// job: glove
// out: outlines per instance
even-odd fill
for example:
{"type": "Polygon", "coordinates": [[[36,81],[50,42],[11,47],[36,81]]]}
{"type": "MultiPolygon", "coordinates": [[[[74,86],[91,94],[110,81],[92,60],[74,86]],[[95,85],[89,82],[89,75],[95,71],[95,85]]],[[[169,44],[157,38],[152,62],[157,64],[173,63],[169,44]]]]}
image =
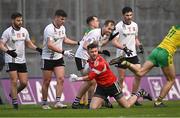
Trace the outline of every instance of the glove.
{"type": "Polygon", "coordinates": [[[42,49],[38,47],[37,46],[36,51],[37,51],[41,54],[39,55],[42,55],[42,49]]]}
{"type": "Polygon", "coordinates": [[[71,58],[74,57],[74,53],[72,53],[72,50],[63,50],[62,54],[66,56],[71,58]]]}
{"type": "Polygon", "coordinates": [[[132,53],[133,51],[129,49],[125,46],[123,49],[123,50],[126,54],[128,56],[132,55],[132,53]]]}
{"type": "Polygon", "coordinates": [[[139,49],[140,51],[138,52],[143,54],[144,53],[144,49],[142,44],[139,45],[139,49]]]}
{"type": "Polygon", "coordinates": [[[17,52],[16,54],[15,50],[7,50],[7,52],[5,52],[14,58],[18,57],[17,56],[17,52]]]}
{"type": "Polygon", "coordinates": [[[103,50],[98,52],[99,54],[103,54],[109,57],[110,57],[110,52],[107,50],[103,50]]]}
{"type": "Polygon", "coordinates": [[[118,32],[114,34],[112,33],[114,32],[112,32],[109,37],[109,41],[113,40],[119,33],[120,32],[118,32]]]}
{"type": "Polygon", "coordinates": [[[75,74],[70,74],[69,81],[72,82],[78,81],[82,80],[82,77],[79,77],[75,74]]]}

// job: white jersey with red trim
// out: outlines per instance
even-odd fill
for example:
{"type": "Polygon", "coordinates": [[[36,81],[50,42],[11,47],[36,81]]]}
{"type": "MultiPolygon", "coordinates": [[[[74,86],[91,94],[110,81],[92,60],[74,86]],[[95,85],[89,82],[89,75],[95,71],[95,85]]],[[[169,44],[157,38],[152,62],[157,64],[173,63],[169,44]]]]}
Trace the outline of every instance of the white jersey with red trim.
{"type": "MultiPolygon", "coordinates": [[[[134,57],[135,56],[137,55],[136,48],[136,40],[135,40],[138,35],[138,25],[134,22],[132,21],[130,25],[125,24],[123,21],[121,21],[116,25],[116,29],[115,32],[119,32],[119,41],[121,44],[125,44],[127,47],[129,49],[133,51],[131,56],[129,56],[129,57],[134,57]]],[[[117,57],[121,55],[123,55],[124,51],[120,49],[117,49],[116,51],[116,55],[117,57]]],[[[126,56],[127,58],[128,56],[127,55],[126,56]]]]}
{"type": "Polygon", "coordinates": [[[48,40],[52,40],[54,42],[54,46],[56,46],[60,48],[62,48],[63,41],[65,38],[66,37],[65,28],[66,27],[62,26],[60,28],[56,28],[52,23],[48,25],[47,25],[44,31],[44,37],[43,46],[42,59],[46,59],[55,60],[62,58],[63,55],[61,53],[55,52],[48,48],[48,40]]]}
{"type": "Polygon", "coordinates": [[[84,36],[80,42],[80,44],[75,54],[75,57],[82,58],[80,59],[88,60],[89,56],[86,49],[83,48],[84,43],[87,42],[90,44],[94,42],[97,42],[99,45],[100,48],[102,46],[101,42],[103,42],[101,41],[107,38],[107,37],[106,35],[102,36],[102,30],[99,28],[91,30],[88,34],[84,35],[84,36]]]}
{"type": "Polygon", "coordinates": [[[28,31],[25,28],[21,27],[20,30],[15,30],[12,26],[8,28],[3,32],[1,39],[1,41],[5,44],[5,48],[6,46],[8,50],[15,50],[16,54],[17,52],[17,56],[18,57],[14,58],[9,55],[5,53],[5,63],[24,63],[26,62],[25,53],[25,42],[26,40],[30,40],[28,31]]]}

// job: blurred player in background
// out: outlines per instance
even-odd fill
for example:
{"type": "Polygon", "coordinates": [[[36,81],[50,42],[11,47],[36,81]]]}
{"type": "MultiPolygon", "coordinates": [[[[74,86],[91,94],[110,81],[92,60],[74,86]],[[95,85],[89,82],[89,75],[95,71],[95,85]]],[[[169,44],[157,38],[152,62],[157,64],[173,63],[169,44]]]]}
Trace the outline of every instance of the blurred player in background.
{"type": "MultiPolygon", "coordinates": [[[[138,26],[135,22],[131,21],[133,20],[133,12],[131,8],[129,7],[125,7],[122,9],[123,19],[123,20],[117,23],[115,32],[119,32],[119,35],[112,41],[113,45],[117,48],[116,53],[117,58],[119,56],[124,55],[124,52],[126,52],[126,47],[132,51],[132,53],[128,54],[127,52],[126,56],[126,60],[136,65],[139,69],[141,66],[137,55],[136,46],[140,48],[141,53],[143,53],[143,49],[142,45],[139,40],[138,37],[138,26]]],[[[122,66],[119,62],[116,66],[119,74],[119,79],[121,88],[123,88],[123,84],[125,77],[125,75],[126,67],[122,66]]],[[[136,93],[139,87],[140,83],[140,78],[137,76],[136,75],[133,83],[132,92],[132,93],[136,93]]],[[[135,105],[141,105],[140,103],[136,102],[135,105]]]]}
{"type": "Polygon", "coordinates": [[[109,96],[114,97],[119,104],[126,108],[128,108],[132,106],[136,101],[138,97],[142,97],[147,98],[150,100],[152,100],[151,96],[149,96],[149,94],[142,89],[135,93],[127,100],[126,99],[123,95],[122,91],[117,81],[117,79],[113,73],[110,69],[109,65],[105,59],[98,54],[98,44],[94,43],[92,43],[87,46],[87,50],[90,57],[88,61],[89,67],[89,71],[86,76],[78,77],[77,75],[73,74],[70,75],[70,81],[84,81],[96,80],[97,84],[96,90],[94,95],[90,104],[90,109],[96,109],[100,108],[103,104],[105,99],[109,96]]]}
{"type": "Polygon", "coordinates": [[[25,51],[25,46],[26,46],[41,53],[42,53],[42,49],[39,48],[33,44],[29,37],[29,34],[27,30],[23,26],[22,28],[23,21],[22,14],[17,12],[16,12],[11,15],[11,26],[4,31],[0,40],[0,49],[5,52],[5,61],[7,69],[8,74],[9,74],[11,85],[11,91],[9,95],[12,99],[13,108],[18,109],[18,107],[17,94],[23,90],[27,85],[28,81],[28,76],[26,64],[25,51]],[[19,79],[19,83],[18,85],[18,81],[19,79]]]}
{"type": "MultiPolygon", "coordinates": [[[[99,28],[99,24],[100,24],[99,20],[97,16],[89,16],[88,18],[87,16],[86,22],[88,26],[85,30],[84,32],[84,36],[88,34],[91,30],[98,28],[99,28]]],[[[81,75],[83,75],[84,67],[84,66],[87,62],[87,60],[84,60],[83,56],[85,56],[78,53],[80,53],[80,49],[78,51],[77,49],[75,56],[75,60],[78,71],[82,72],[81,73],[81,75]]],[[[94,90],[96,83],[97,82],[92,82],[92,84],[87,93],[85,93],[85,95],[81,98],[80,103],[83,107],[83,105],[88,105],[88,94],[90,97],[90,101],[91,99],[92,94],[94,94],[94,90]]],[[[80,46],[78,47],[80,48],[80,46]]]]}
{"type": "Polygon", "coordinates": [[[162,88],[159,96],[155,102],[154,105],[156,107],[163,107],[165,106],[162,101],[164,97],[168,94],[169,91],[172,87],[175,81],[176,74],[175,73],[175,69],[174,65],[173,60],[174,55],[177,49],[180,45],[180,25],[174,25],[176,26],[172,26],[168,33],[163,40],[151,53],[148,57],[146,62],[145,62],[141,68],[137,67],[137,65],[133,64],[128,61],[125,61],[123,56],[117,58],[110,61],[111,64],[120,63],[131,70],[133,72],[138,76],[141,77],[145,75],[147,73],[154,67],[161,67],[162,70],[167,80],[167,81],[162,88]]]}
{"type": "Polygon", "coordinates": [[[63,46],[63,43],[74,45],[78,44],[78,42],[70,39],[66,36],[66,31],[64,25],[67,16],[66,12],[60,9],[56,11],[55,14],[54,18],[51,24],[47,25],[44,31],[44,36],[42,58],[42,68],[43,76],[42,95],[42,108],[45,109],[51,109],[51,107],[47,104],[48,90],[49,85],[52,78],[52,74],[54,73],[55,74],[57,83],[56,88],[56,102],[54,106],[56,108],[64,108],[68,106],[60,102],[62,91],[63,93],[64,74],[65,74],[64,69],[64,65],[65,67],[63,56],[72,57],[75,55],[71,52],[73,50],[64,50],[62,46],[63,46]]]}
{"type": "MultiPolygon", "coordinates": [[[[115,22],[111,20],[106,20],[103,27],[101,28],[94,29],[89,32],[89,33],[84,36],[80,42],[80,44],[79,48],[78,48],[75,56],[76,58],[76,62],[78,70],[81,70],[82,74],[83,75],[88,73],[84,73],[84,66],[89,58],[89,56],[87,52],[87,46],[92,43],[94,42],[98,43],[99,47],[99,48],[108,43],[110,39],[114,37],[112,35],[110,38],[110,35],[114,29],[115,27],[115,22]]],[[[96,82],[93,80],[89,81],[87,81],[82,84],[73,103],[72,106],[72,108],[78,109],[76,108],[81,108],[80,101],[80,100],[82,97],[89,89],[91,87],[92,92],[88,96],[88,102],[89,104],[94,93],[94,89],[96,82]]],[[[109,54],[108,51],[101,51],[103,52],[107,52],[103,54],[109,54]]]]}

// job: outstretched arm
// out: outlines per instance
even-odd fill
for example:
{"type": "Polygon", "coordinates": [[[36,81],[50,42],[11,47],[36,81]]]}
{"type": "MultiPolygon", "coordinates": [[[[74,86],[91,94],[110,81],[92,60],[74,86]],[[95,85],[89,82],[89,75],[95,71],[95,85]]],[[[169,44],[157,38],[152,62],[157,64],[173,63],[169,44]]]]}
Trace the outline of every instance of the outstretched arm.
{"type": "Polygon", "coordinates": [[[77,41],[72,40],[69,38],[65,37],[64,42],[64,43],[72,45],[79,45],[79,42],[77,41]]]}

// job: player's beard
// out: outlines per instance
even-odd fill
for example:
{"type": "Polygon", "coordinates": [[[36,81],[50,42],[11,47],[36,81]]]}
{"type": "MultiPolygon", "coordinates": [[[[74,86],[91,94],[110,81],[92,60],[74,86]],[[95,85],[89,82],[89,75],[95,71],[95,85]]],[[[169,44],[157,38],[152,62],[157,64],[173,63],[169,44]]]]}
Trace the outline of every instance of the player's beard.
{"type": "Polygon", "coordinates": [[[20,29],[22,26],[22,24],[20,23],[18,24],[13,24],[13,26],[16,30],[20,30],[20,29]]]}

